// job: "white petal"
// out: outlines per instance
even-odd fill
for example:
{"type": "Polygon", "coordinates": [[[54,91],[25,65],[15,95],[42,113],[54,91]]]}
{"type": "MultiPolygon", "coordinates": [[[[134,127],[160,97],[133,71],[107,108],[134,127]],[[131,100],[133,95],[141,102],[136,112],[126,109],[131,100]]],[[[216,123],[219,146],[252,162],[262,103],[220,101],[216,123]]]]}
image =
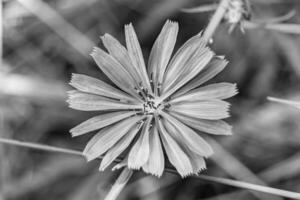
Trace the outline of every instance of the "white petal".
{"type": "Polygon", "coordinates": [[[228,112],[230,104],[224,101],[220,100],[211,100],[209,101],[188,102],[187,102],[172,104],[171,105],[169,109],[169,110],[173,112],[182,114],[187,116],[196,118],[214,120],[223,119],[229,117],[229,112],[228,112]]]}
{"type": "Polygon", "coordinates": [[[94,60],[100,68],[118,87],[134,96],[138,99],[139,97],[136,92],[134,88],[135,86],[135,82],[133,78],[124,68],[119,62],[110,55],[105,52],[99,48],[95,47],[91,55],[92,56],[94,60]]]}
{"type": "Polygon", "coordinates": [[[152,89],[150,85],[149,79],[146,68],[142,52],[139,42],[132,24],[127,24],[129,25],[125,25],[125,30],[126,44],[129,55],[130,58],[133,64],[136,68],[143,82],[143,86],[147,88],[149,92],[153,90],[152,89]]]}
{"type": "Polygon", "coordinates": [[[70,130],[71,133],[73,137],[81,135],[91,131],[97,130],[117,122],[131,116],[135,114],[137,112],[121,111],[119,112],[114,112],[101,115],[94,117],[78,125],[70,130]]]}
{"type": "Polygon", "coordinates": [[[68,92],[68,98],[67,102],[69,103],[69,107],[73,108],[74,109],[85,111],[91,111],[118,110],[124,110],[137,109],[141,109],[143,108],[142,104],[135,104],[123,103],[119,101],[104,97],[97,95],[90,94],[81,92],[74,90],[68,92]]]}
{"type": "Polygon", "coordinates": [[[143,124],[137,124],[133,126],[129,132],[110,149],[107,152],[103,158],[100,165],[99,170],[102,171],[104,170],[128,147],[136,135],[142,125],[143,124]]]}
{"type": "Polygon", "coordinates": [[[120,44],[118,40],[115,39],[115,38],[108,34],[106,34],[102,37],[101,38],[102,40],[104,45],[111,55],[119,62],[134,79],[136,82],[136,87],[142,81],[140,78],[138,73],[132,63],[127,50],[124,46],[120,44]]]}
{"type": "Polygon", "coordinates": [[[185,84],[193,78],[207,65],[214,55],[214,53],[208,48],[202,47],[200,47],[195,50],[185,63],[183,63],[179,62],[178,67],[177,65],[178,70],[176,70],[177,73],[173,75],[170,79],[172,79],[168,82],[164,82],[162,90],[162,97],[160,98],[164,99],[168,97],[185,84]]]}
{"type": "Polygon", "coordinates": [[[129,153],[128,160],[128,168],[134,169],[138,169],[144,165],[147,161],[149,157],[150,148],[149,147],[149,133],[150,125],[152,121],[153,116],[149,116],[146,121],[140,134],[140,136],[131,149],[129,153]]]}
{"type": "Polygon", "coordinates": [[[143,166],[143,170],[147,173],[160,177],[163,173],[164,169],[165,160],[161,143],[158,132],[157,128],[154,126],[150,135],[150,153],[149,158],[146,164],[143,166]]]}
{"type": "Polygon", "coordinates": [[[200,131],[216,135],[232,135],[232,126],[221,120],[211,120],[199,119],[182,115],[177,113],[172,112],[171,115],[175,117],[182,122],[191,127],[200,131]]]}
{"type": "Polygon", "coordinates": [[[181,96],[175,98],[170,101],[172,103],[183,101],[197,101],[201,100],[220,99],[226,99],[238,94],[236,84],[226,83],[215,83],[217,84],[212,84],[205,86],[192,90],[181,96]]]}
{"type": "Polygon", "coordinates": [[[178,25],[176,22],[172,22],[168,20],[165,24],[160,33],[153,46],[149,57],[149,61],[148,65],[149,69],[148,72],[153,81],[155,90],[153,91],[157,91],[157,88],[162,82],[166,67],[169,62],[171,56],[175,45],[178,31],[178,25]]]}
{"type": "Polygon", "coordinates": [[[70,84],[71,85],[77,89],[83,92],[100,95],[101,96],[123,100],[136,101],[136,100],[120,90],[119,90],[108,84],[98,79],[84,75],[80,74],[74,74],[73,72],[72,77],[70,84]]]}
{"type": "Polygon", "coordinates": [[[168,66],[165,76],[164,84],[166,84],[168,85],[170,81],[173,81],[173,77],[176,75],[178,75],[178,72],[182,69],[184,65],[190,58],[193,55],[197,48],[203,48],[205,45],[205,43],[201,37],[202,36],[197,35],[191,38],[184,44],[182,46],[176,53],[173,57],[168,66]]]}
{"type": "Polygon", "coordinates": [[[156,124],[157,124],[166,153],[171,164],[175,167],[179,174],[183,177],[185,177],[193,173],[193,167],[189,158],[186,154],[181,148],[178,144],[169,134],[166,130],[162,123],[160,119],[156,118],[156,124]]]}
{"type": "Polygon", "coordinates": [[[174,97],[176,97],[181,95],[193,89],[198,87],[207,81],[214,77],[224,69],[228,63],[223,57],[219,56],[215,56],[210,62],[197,76],[184,86],[176,92],[173,96],[174,97]]]}
{"type": "Polygon", "coordinates": [[[201,156],[208,157],[212,155],[213,151],[211,147],[203,138],[190,128],[185,125],[173,117],[166,113],[162,112],[161,114],[163,117],[165,126],[169,133],[170,132],[174,132],[178,131],[180,139],[179,141],[185,145],[192,151],[201,156]],[[171,131],[172,127],[176,129],[176,131],[172,130],[171,131]]]}
{"type": "Polygon", "coordinates": [[[103,129],[96,134],[88,143],[83,152],[83,155],[85,155],[88,161],[92,160],[98,157],[104,153],[110,148],[118,142],[133,126],[134,125],[144,117],[138,116],[133,116],[114,125],[103,129]]]}

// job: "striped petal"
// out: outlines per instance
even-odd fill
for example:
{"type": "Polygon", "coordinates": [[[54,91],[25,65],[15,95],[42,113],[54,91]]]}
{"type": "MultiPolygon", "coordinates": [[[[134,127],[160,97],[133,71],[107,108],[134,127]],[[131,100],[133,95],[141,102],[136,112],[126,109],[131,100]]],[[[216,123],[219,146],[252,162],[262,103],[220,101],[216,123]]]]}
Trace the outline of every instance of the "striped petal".
{"type": "Polygon", "coordinates": [[[193,173],[193,167],[189,158],[179,145],[169,134],[166,130],[161,121],[161,120],[156,117],[156,123],[158,127],[163,144],[165,150],[169,160],[171,164],[175,167],[179,174],[183,177],[185,177],[193,173]]]}
{"type": "Polygon", "coordinates": [[[169,109],[170,111],[181,114],[191,117],[203,119],[215,120],[222,119],[229,117],[228,109],[229,109],[230,104],[224,101],[220,100],[212,100],[208,101],[190,102],[185,102],[173,104],[172,103],[169,109]]]}
{"type": "Polygon", "coordinates": [[[168,66],[164,79],[163,87],[167,86],[165,85],[170,85],[170,82],[173,81],[174,77],[179,74],[179,71],[182,70],[182,69],[184,65],[190,58],[195,52],[197,49],[198,48],[203,48],[205,45],[205,43],[201,37],[202,36],[196,35],[188,40],[176,53],[171,60],[169,65],[168,66]]]}
{"type": "Polygon", "coordinates": [[[106,34],[102,37],[101,38],[102,40],[104,45],[108,51],[124,68],[134,79],[136,83],[136,85],[137,87],[139,83],[142,82],[136,69],[133,65],[129,56],[129,54],[127,50],[124,46],[120,44],[120,42],[110,35],[108,34],[106,34]]]}
{"type": "Polygon", "coordinates": [[[163,77],[164,73],[173,51],[176,41],[178,30],[178,23],[174,22],[172,22],[168,20],[165,24],[161,31],[152,48],[149,58],[148,68],[149,77],[152,77],[153,85],[154,83],[154,91],[157,91],[157,87],[160,87],[160,84],[162,84],[163,77]]]}
{"type": "Polygon", "coordinates": [[[173,96],[174,97],[180,96],[185,93],[193,89],[198,87],[209,80],[214,77],[224,69],[228,63],[228,61],[224,59],[224,57],[219,56],[215,56],[211,61],[197,76],[184,86],[176,92],[173,96]]]}
{"type": "Polygon", "coordinates": [[[168,97],[185,84],[193,78],[207,65],[214,55],[214,53],[208,48],[202,47],[200,47],[196,49],[194,53],[192,53],[187,61],[183,63],[180,61],[177,62],[179,63],[177,67],[178,68],[177,73],[172,76],[170,81],[163,84],[162,97],[160,98],[164,99],[168,97]]]}
{"type": "Polygon", "coordinates": [[[132,169],[138,169],[144,165],[148,160],[150,151],[149,144],[149,133],[150,125],[152,121],[153,116],[149,116],[146,121],[144,125],[139,138],[136,142],[131,149],[129,153],[128,160],[128,167],[132,169]]]}
{"type": "Polygon", "coordinates": [[[94,117],[78,125],[70,130],[71,133],[73,137],[76,136],[78,136],[86,133],[89,132],[100,129],[107,126],[117,122],[133,115],[137,113],[136,112],[122,111],[118,112],[114,112],[101,115],[94,117]]]}
{"type": "MultiPolygon", "coordinates": [[[[173,126],[169,124],[165,124],[169,134],[173,137],[183,150],[188,156],[190,159],[193,169],[193,173],[196,174],[206,168],[205,160],[204,159],[202,155],[197,154],[190,149],[188,143],[182,142],[182,133],[181,133],[173,126]]],[[[166,121],[165,119],[164,122],[166,121]]]]}
{"type": "Polygon", "coordinates": [[[99,168],[100,171],[104,171],[122,152],[128,147],[138,132],[139,131],[142,124],[135,124],[128,133],[120,140],[110,149],[107,152],[103,158],[101,162],[101,164],[99,168]]]}
{"type": "Polygon", "coordinates": [[[99,67],[118,87],[134,96],[138,99],[139,97],[136,92],[134,88],[134,83],[135,83],[133,78],[124,68],[116,59],[99,48],[95,47],[91,55],[96,63],[99,67]]]}
{"type": "Polygon", "coordinates": [[[92,160],[98,157],[104,153],[110,148],[114,145],[139,121],[143,119],[143,117],[139,116],[134,116],[132,117],[124,120],[112,126],[103,129],[96,134],[88,143],[83,152],[83,155],[85,155],[88,161],[92,160]]]}
{"type": "Polygon", "coordinates": [[[122,100],[132,101],[136,101],[136,100],[120,90],[119,90],[112,86],[98,79],[88,76],[80,74],[74,74],[73,72],[71,80],[70,85],[83,92],[94,94],[106,97],[122,100]]]}
{"type": "Polygon", "coordinates": [[[162,112],[161,114],[164,118],[164,122],[165,126],[169,133],[170,132],[178,132],[179,134],[179,143],[183,143],[185,145],[192,151],[201,156],[208,157],[212,155],[213,151],[211,147],[203,138],[190,128],[185,125],[173,117],[166,113],[162,112]],[[172,127],[177,130],[175,131],[172,130],[172,127]]]}
{"type": "Polygon", "coordinates": [[[183,95],[173,99],[169,102],[172,103],[184,101],[198,101],[214,99],[226,99],[231,97],[237,94],[237,89],[236,84],[226,83],[215,83],[217,84],[212,84],[202,87],[193,90],[183,95]]]}
{"type": "Polygon", "coordinates": [[[147,72],[143,56],[142,52],[137,36],[133,27],[132,24],[127,24],[129,25],[125,25],[125,32],[126,44],[129,55],[129,56],[141,79],[143,83],[143,86],[147,88],[150,93],[152,90],[147,72]]]}
{"type": "Polygon", "coordinates": [[[191,117],[186,116],[172,112],[171,115],[175,117],[182,122],[191,127],[197,130],[211,134],[218,135],[232,135],[232,126],[221,120],[211,120],[199,119],[191,117]]]}
{"type": "Polygon", "coordinates": [[[153,127],[152,130],[150,140],[150,153],[149,158],[147,162],[143,167],[143,170],[147,173],[160,177],[163,173],[164,170],[165,160],[161,143],[159,136],[158,131],[156,127],[153,127]]]}
{"type": "Polygon", "coordinates": [[[125,103],[104,97],[103,97],[96,95],[80,92],[76,90],[74,90],[68,92],[68,98],[67,102],[69,103],[69,107],[75,109],[85,111],[94,111],[115,110],[124,110],[137,109],[141,109],[143,108],[142,104],[138,105],[139,104],[131,104],[125,103]]]}

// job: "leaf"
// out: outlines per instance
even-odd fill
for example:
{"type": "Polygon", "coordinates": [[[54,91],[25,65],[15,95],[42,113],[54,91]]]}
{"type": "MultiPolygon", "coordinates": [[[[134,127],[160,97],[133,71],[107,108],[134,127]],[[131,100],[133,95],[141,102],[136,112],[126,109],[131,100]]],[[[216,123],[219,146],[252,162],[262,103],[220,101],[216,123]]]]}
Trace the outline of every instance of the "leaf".
{"type": "Polygon", "coordinates": [[[214,54],[209,48],[201,47],[198,46],[195,50],[194,52],[190,52],[189,56],[185,56],[188,58],[182,59],[186,61],[182,63],[182,60],[177,61],[178,63],[176,64],[178,69],[174,71],[176,72],[170,78],[170,82],[167,82],[167,78],[165,79],[166,81],[163,85],[161,98],[164,99],[168,97],[198,74],[203,68],[207,65],[214,55],[214,54]]]}
{"type": "Polygon", "coordinates": [[[155,119],[158,126],[158,128],[166,153],[171,164],[175,167],[179,174],[183,177],[185,177],[193,173],[193,167],[189,158],[186,154],[180,147],[176,141],[172,138],[166,130],[161,121],[157,116],[155,119]]]}
{"type": "Polygon", "coordinates": [[[110,149],[107,152],[103,158],[101,162],[101,164],[99,168],[100,171],[103,171],[127,148],[130,144],[140,129],[142,125],[143,124],[135,124],[131,129],[122,139],[118,141],[116,145],[115,145],[110,149]]]}
{"type": "Polygon", "coordinates": [[[160,177],[163,173],[164,170],[165,160],[161,143],[158,132],[157,128],[154,126],[150,135],[150,153],[148,161],[143,166],[143,170],[147,173],[160,177]]]}
{"type": "Polygon", "coordinates": [[[92,160],[98,157],[104,153],[110,148],[118,142],[137,122],[143,119],[143,117],[141,116],[134,116],[117,123],[117,124],[113,125],[103,129],[96,134],[88,143],[83,152],[83,155],[85,155],[88,161],[92,160]]]}
{"type": "Polygon", "coordinates": [[[190,128],[185,125],[173,117],[168,114],[164,112],[159,113],[163,116],[164,122],[166,128],[170,133],[172,126],[175,130],[171,131],[176,133],[176,130],[179,134],[179,143],[181,143],[185,145],[192,151],[201,156],[208,157],[212,155],[213,151],[211,147],[203,138],[190,128]]]}
{"type": "Polygon", "coordinates": [[[73,72],[71,80],[70,85],[83,92],[94,94],[106,97],[122,100],[124,100],[136,102],[136,100],[127,94],[108,84],[98,79],[84,75],[80,74],[74,74],[73,72]]]}
{"type": "Polygon", "coordinates": [[[150,152],[149,143],[149,131],[153,116],[148,116],[146,121],[144,125],[139,138],[135,143],[131,149],[129,153],[128,160],[128,168],[134,169],[138,169],[144,165],[147,161],[149,157],[149,150],[150,152]]]}
{"type": "Polygon", "coordinates": [[[149,92],[152,92],[152,89],[150,85],[149,79],[146,68],[142,52],[137,36],[133,27],[132,24],[127,24],[129,25],[125,25],[125,32],[126,44],[129,55],[129,56],[141,79],[143,83],[143,86],[147,88],[149,92]]]}
{"type": "Polygon", "coordinates": [[[176,97],[180,96],[193,89],[198,87],[209,80],[214,77],[224,69],[228,63],[222,56],[214,56],[213,58],[207,66],[196,76],[193,79],[180,89],[174,94],[172,96],[173,98],[176,97]]]}
{"type": "Polygon", "coordinates": [[[229,125],[225,122],[221,120],[213,120],[199,119],[182,115],[174,112],[171,112],[170,114],[182,122],[191,127],[200,131],[216,135],[232,135],[232,126],[229,125]]]}
{"type": "Polygon", "coordinates": [[[108,34],[106,34],[102,37],[101,38],[102,40],[104,45],[109,52],[124,68],[134,79],[136,83],[135,85],[138,87],[140,82],[142,82],[142,81],[139,76],[137,69],[134,66],[130,59],[129,54],[127,50],[124,46],[120,44],[118,40],[115,39],[115,38],[108,34]]]}
{"type": "Polygon", "coordinates": [[[154,91],[157,92],[157,88],[160,87],[159,84],[162,84],[163,78],[166,68],[168,64],[174,48],[176,41],[178,30],[178,23],[174,22],[172,22],[168,20],[165,24],[161,31],[152,48],[149,58],[148,69],[149,76],[150,78],[152,74],[152,78],[154,86],[154,91]]]}
{"type": "Polygon", "coordinates": [[[105,52],[99,48],[95,47],[91,55],[96,63],[100,68],[118,87],[132,95],[138,99],[140,98],[137,94],[134,88],[135,83],[133,78],[123,67],[119,62],[110,55],[105,52]]]}
{"type": "Polygon", "coordinates": [[[143,108],[142,104],[133,104],[125,103],[97,95],[90,94],[81,92],[79,91],[74,90],[68,92],[68,98],[67,102],[69,103],[69,107],[75,109],[85,111],[94,111],[115,110],[124,110],[141,109],[143,108]]]}
{"type": "Polygon", "coordinates": [[[119,112],[114,112],[101,115],[94,117],[78,125],[70,130],[71,133],[73,137],[76,136],[78,136],[86,133],[89,132],[100,129],[107,126],[117,122],[133,115],[137,113],[135,112],[125,111],[121,111],[119,112]]]}
{"type": "Polygon", "coordinates": [[[236,84],[226,83],[215,83],[217,84],[212,84],[205,86],[192,90],[181,96],[175,98],[169,101],[171,103],[186,101],[198,101],[214,99],[226,99],[238,94],[236,84]]]}
{"type": "Polygon", "coordinates": [[[203,119],[215,120],[222,119],[229,117],[228,109],[229,109],[230,104],[224,101],[220,100],[210,100],[208,101],[187,102],[172,104],[171,105],[168,111],[185,115],[191,117],[203,119]]]}

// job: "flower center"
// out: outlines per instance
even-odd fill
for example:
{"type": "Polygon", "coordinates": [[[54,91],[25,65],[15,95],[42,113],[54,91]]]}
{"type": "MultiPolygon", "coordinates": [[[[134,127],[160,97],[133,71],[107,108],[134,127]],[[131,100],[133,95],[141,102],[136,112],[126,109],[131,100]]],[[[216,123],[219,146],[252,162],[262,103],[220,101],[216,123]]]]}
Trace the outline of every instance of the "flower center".
{"type": "Polygon", "coordinates": [[[159,110],[163,108],[163,107],[156,99],[151,96],[147,96],[145,100],[145,103],[143,104],[144,110],[144,114],[152,114],[159,110]]]}

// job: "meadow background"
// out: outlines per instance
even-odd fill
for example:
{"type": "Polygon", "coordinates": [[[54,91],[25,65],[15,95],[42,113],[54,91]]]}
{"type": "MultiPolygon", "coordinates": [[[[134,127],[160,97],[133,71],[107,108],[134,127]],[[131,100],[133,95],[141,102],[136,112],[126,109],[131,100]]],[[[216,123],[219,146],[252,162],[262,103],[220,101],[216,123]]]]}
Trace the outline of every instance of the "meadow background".
{"type": "MultiPolygon", "coordinates": [[[[66,91],[72,89],[68,84],[72,73],[81,73],[107,80],[89,55],[94,45],[102,46],[99,36],[109,33],[117,38],[124,44],[123,25],[132,22],[135,27],[146,59],[162,26],[167,19],[178,21],[180,28],[176,49],[189,38],[205,28],[212,13],[187,14],[180,11],[180,9],[218,1],[182,0],[47,0],[2,0],[3,55],[0,73],[0,136],[25,141],[29,141],[77,150],[82,150],[91,134],[72,139],[68,130],[96,113],[70,110],[66,102],[66,91]]],[[[227,120],[233,125],[234,135],[214,137],[210,142],[214,146],[215,153],[213,157],[207,160],[208,168],[203,174],[230,178],[283,189],[300,192],[300,110],[265,100],[268,95],[287,99],[300,100],[300,35],[283,33],[261,29],[246,29],[244,35],[238,28],[229,35],[228,25],[222,24],[216,32],[212,49],[220,55],[225,55],[229,62],[228,67],[211,82],[228,82],[237,83],[240,94],[230,99],[232,117],[227,120]]],[[[104,198],[119,172],[106,171],[102,173],[98,172],[99,160],[87,163],[84,159],[59,153],[47,152],[0,144],[0,200],[35,200],[40,199],[91,200],[104,198]]],[[[252,192],[192,178],[181,179],[175,175],[165,173],[163,177],[159,179],[137,172],[118,199],[145,199],[149,200],[168,199],[201,199],[212,200],[241,199],[245,200],[260,199],[279,200],[283,198],[256,192],[252,192]]],[[[253,21],[263,21],[285,14],[292,10],[300,11],[300,2],[296,0],[251,0],[253,21]]],[[[300,24],[300,12],[287,21],[291,23],[300,24]]]]}

